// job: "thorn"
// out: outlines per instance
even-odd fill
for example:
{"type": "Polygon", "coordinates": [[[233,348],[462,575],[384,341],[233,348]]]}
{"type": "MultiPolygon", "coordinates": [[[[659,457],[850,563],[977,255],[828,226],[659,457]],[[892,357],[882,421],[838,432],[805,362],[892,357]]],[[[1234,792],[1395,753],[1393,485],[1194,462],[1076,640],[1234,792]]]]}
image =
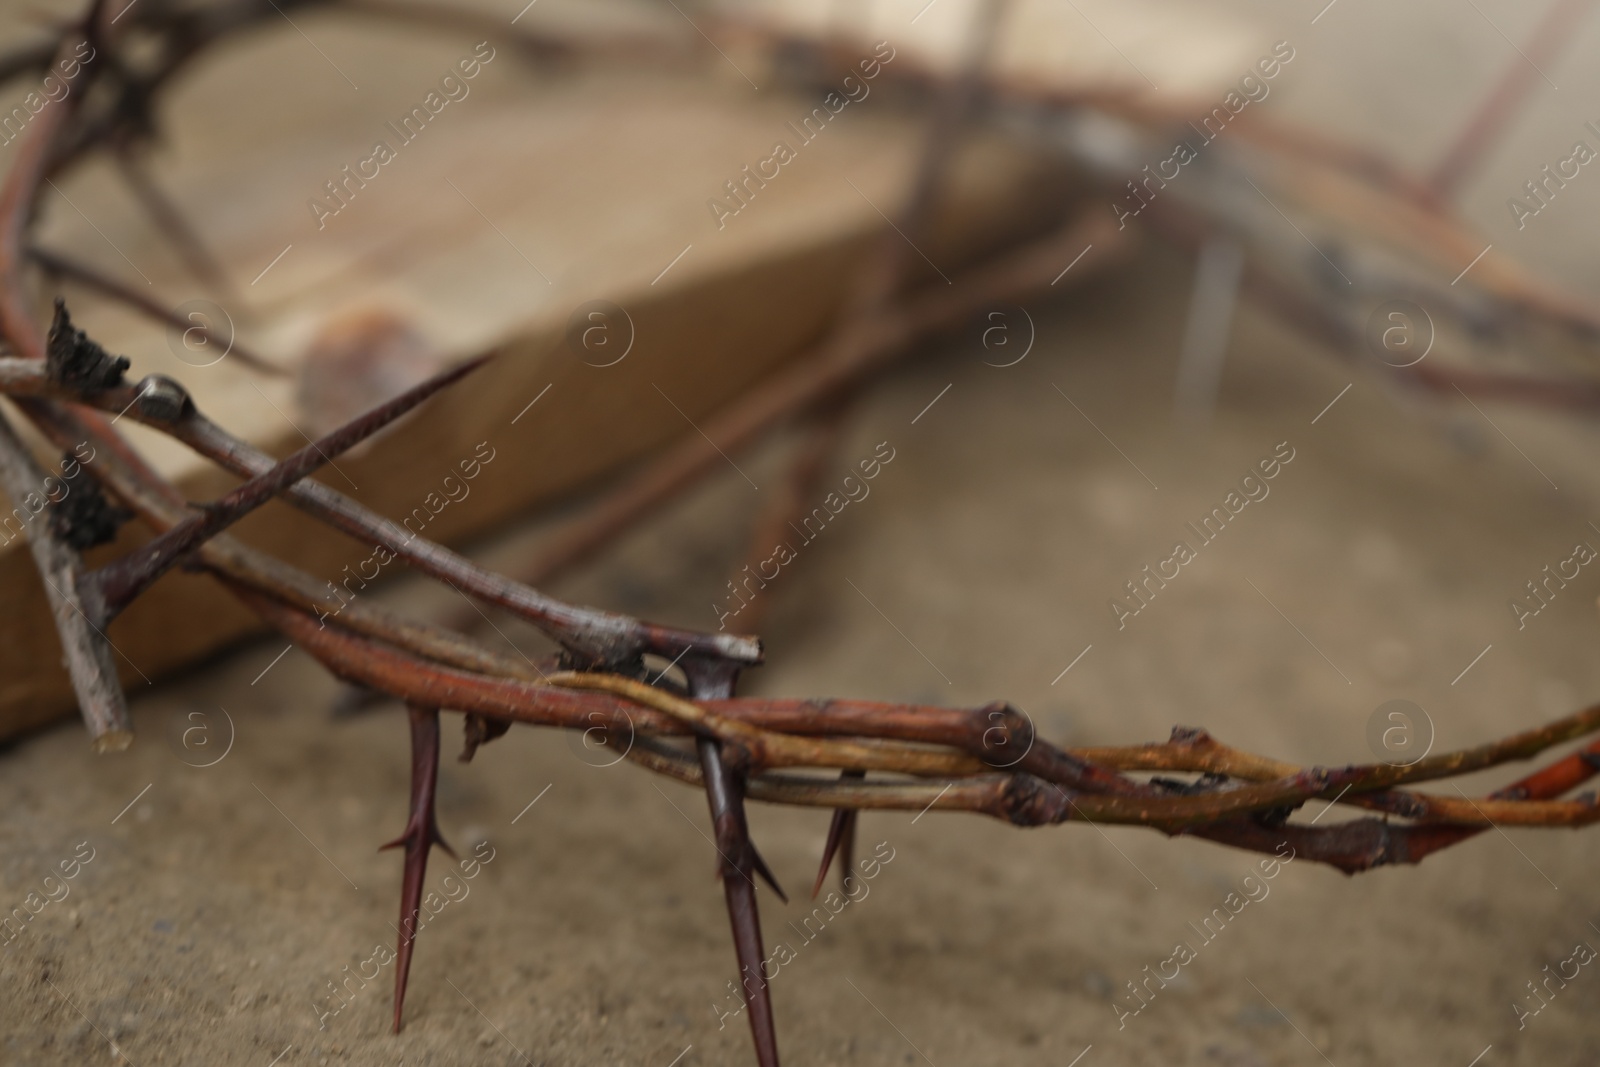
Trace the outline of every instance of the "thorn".
{"type": "Polygon", "coordinates": [[[725,767],[717,741],[702,737],[697,742],[721,865],[720,869],[740,971],[740,985],[747,1008],[759,1067],[778,1067],[779,1063],[774,1022],[767,980],[762,970],[764,955],[755,884],[749,875],[763,866],[750,841],[744,809],[742,781],[725,767]]]}
{"type": "Polygon", "coordinates": [[[789,899],[764,859],[752,842],[749,846],[753,869],[762,879],[773,890],[783,903],[788,904],[789,899]]]}
{"type": "MultiPolygon", "coordinates": [[[[853,861],[853,844],[858,812],[853,809],[836,809],[833,814],[822,858],[812,891],[811,898],[815,899],[825,881],[835,855],[842,850],[841,886],[848,893],[853,861]]],[[[841,772],[841,780],[865,778],[865,770],[846,770],[841,772]]]]}
{"type": "Polygon", "coordinates": [[[446,852],[452,859],[459,862],[459,856],[450,844],[445,840],[435,824],[432,833],[432,843],[446,852]]]}
{"type": "Polygon", "coordinates": [[[505,734],[510,729],[510,721],[491,719],[468,712],[464,717],[464,747],[457,760],[464,763],[471,761],[479,747],[505,734]]]}
{"type": "Polygon", "coordinates": [[[440,746],[438,709],[409,705],[412,755],[411,782],[411,807],[407,825],[401,836],[379,847],[380,851],[405,846],[401,899],[400,922],[394,1002],[393,1031],[401,1032],[403,1007],[429,854],[432,845],[438,844],[455,859],[455,854],[437,828],[435,802],[440,746]]]}
{"type": "Polygon", "coordinates": [[[849,814],[840,847],[840,878],[841,890],[848,896],[856,876],[853,860],[855,839],[860,817],[859,811],[852,810],[849,814]]]}

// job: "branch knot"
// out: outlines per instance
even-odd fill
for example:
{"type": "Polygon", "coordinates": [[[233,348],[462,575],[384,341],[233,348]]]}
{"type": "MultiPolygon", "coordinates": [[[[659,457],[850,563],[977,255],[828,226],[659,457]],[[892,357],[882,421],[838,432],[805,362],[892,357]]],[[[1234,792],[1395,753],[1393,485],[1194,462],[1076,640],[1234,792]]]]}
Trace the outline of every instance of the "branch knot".
{"type": "Polygon", "coordinates": [[[51,381],[80,394],[91,394],[122,384],[124,371],[132,364],[127,357],[111,357],[102,346],[74,327],[64,301],[57,297],[54,307],[54,317],[47,339],[46,368],[51,381]]]}
{"type": "Polygon", "coordinates": [[[105,494],[98,480],[70,453],[64,457],[61,477],[66,489],[65,495],[53,502],[48,522],[51,534],[74,549],[80,551],[112,542],[123,524],[133,517],[133,512],[112,503],[105,494]]]}

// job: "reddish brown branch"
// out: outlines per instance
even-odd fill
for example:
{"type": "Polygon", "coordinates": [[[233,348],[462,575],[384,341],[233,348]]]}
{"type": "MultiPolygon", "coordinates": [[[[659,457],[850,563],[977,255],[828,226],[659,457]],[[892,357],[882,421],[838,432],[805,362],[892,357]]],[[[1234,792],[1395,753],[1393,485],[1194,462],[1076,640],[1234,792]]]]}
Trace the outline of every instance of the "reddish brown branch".
{"type": "Polygon", "coordinates": [[[1549,63],[1570,40],[1579,23],[1592,7],[1592,0],[1558,0],[1547,10],[1526,46],[1517,48],[1517,56],[1507,60],[1504,72],[1441,158],[1427,179],[1429,187],[1442,199],[1452,199],[1477,169],[1483,157],[1542,78],[1541,63],[1549,63]]]}
{"type": "MultiPolygon", "coordinates": [[[[45,338],[34,317],[24,276],[28,229],[36,199],[47,174],[56,137],[71,119],[86,93],[90,72],[85,72],[85,83],[58,102],[46,108],[28,125],[0,192],[0,333],[22,359],[44,360],[45,338]]],[[[67,34],[56,53],[62,60],[74,54],[79,44],[88,39],[81,33],[67,34]]],[[[88,18],[92,20],[101,8],[98,2],[91,6],[88,18]]]]}

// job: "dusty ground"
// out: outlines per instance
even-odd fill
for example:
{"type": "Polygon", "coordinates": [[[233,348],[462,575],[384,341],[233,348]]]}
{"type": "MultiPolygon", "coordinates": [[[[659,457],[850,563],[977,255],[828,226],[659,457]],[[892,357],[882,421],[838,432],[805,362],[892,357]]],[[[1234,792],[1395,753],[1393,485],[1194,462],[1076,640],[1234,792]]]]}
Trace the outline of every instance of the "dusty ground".
{"type": "MultiPolygon", "coordinates": [[[[1171,389],[1190,266],[1156,250],[1117,277],[1037,315],[1038,345],[1014,368],[984,367],[975,335],[952,342],[866,397],[836,458],[839,473],[884,440],[897,450],[866,501],[850,508],[774,585],[768,667],[750,677],[748,692],[863,695],[969,704],[1005,695],[1061,742],[1106,743],[1162,738],[1172,724],[1204,725],[1228,741],[1295,761],[1368,760],[1368,717],[1387,699],[1413,699],[1429,713],[1441,748],[1464,747],[1598,699],[1596,575],[1588,570],[1520,633],[1506,600],[1581,539],[1600,546],[1595,429],[1509,409],[1445,409],[1387,392],[1248,311],[1238,321],[1217,417],[1206,431],[1171,424],[1171,389]],[[1120,633],[1106,602],[1282,441],[1295,450],[1270,490],[1120,633]]],[[[39,1065],[112,1061],[111,1041],[135,1064],[594,1064],[748,1064],[743,1019],[718,1027],[734,968],[699,795],[630,767],[591,767],[558,735],[519,730],[441,774],[441,820],[462,855],[486,840],[494,857],[419,941],[404,1034],[387,1033],[389,968],[331,1017],[327,985],[393,942],[399,858],[373,850],[403,825],[407,753],[400,709],[331,719],[334,684],[307,657],[269,639],[137,699],[138,746],[118,758],[94,758],[72,724],[16,745],[0,758],[0,897],[9,910],[76,853],[94,857],[0,958],[0,1062],[39,1065]],[[220,748],[233,743],[215,766],[172,739],[197,724],[220,748]]],[[[1416,867],[1350,878],[1294,862],[1138,1016],[1117,1022],[1127,983],[1162,961],[1256,864],[1253,856],[1134,830],[1013,830],[971,816],[868,816],[861,840],[894,852],[869,891],[809,943],[794,931],[808,909],[763,898],[766,931],[798,952],[773,984],[786,1063],[1173,1064],[1582,1064],[1600,1057],[1600,978],[1587,968],[1520,1031],[1512,1004],[1579,942],[1600,944],[1596,833],[1488,833],[1416,867]]],[[[670,621],[710,626],[728,561],[741,551],[752,492],[732,471],[557,592],[670,621]]],[[[1406,57],[1376,5],[1346,2],[1324,16],[1295,111],[1323,108],[1333,126],[1374,128],[1372,71],[1406,57]]],[[[1447,129],[1509,49],[1488,28],[1431,7],[1453,85],[1397,94],[1387,139],[1405,159],[1427,160],[1441,138],[1409,139],[1429,107],[1447,129]]],[[[827,820],[816,813],[756,809],[754,832],[781,879],[798,895],[809,882],[827,820]]],[[[1568,281],[1594,295],[1600,277],[1577,191],[1562,223],[1525,236],[1524,259],[1572,267],[1568,281]]],[[[1565,94],[1528,121],[1560,144],[1583,101],[1565,94]]],[[[1495,173],[1536,172],[1539,139],[1522,132],[1495,173]]],[[[1469,196],[1494,238],[1501,194],[1489,176],[1469,196]]],[[[513,560],[536,527],[482,548],[486,560],[513,560]]],[[[759,485],[772,471],[768,455],[742,465],[759,485]]],[[[1569,62],[1555,78],[1569,92],[1586,75],[1569,62]]],[[[429,593],[398,589],[397,603],[438,604],[429,593]]],[[[503,623],[507,638],[533,652],[530,633],[503,623]]],[[[1489,8],[1515,36],[1522,14],[1489,8]]]]}

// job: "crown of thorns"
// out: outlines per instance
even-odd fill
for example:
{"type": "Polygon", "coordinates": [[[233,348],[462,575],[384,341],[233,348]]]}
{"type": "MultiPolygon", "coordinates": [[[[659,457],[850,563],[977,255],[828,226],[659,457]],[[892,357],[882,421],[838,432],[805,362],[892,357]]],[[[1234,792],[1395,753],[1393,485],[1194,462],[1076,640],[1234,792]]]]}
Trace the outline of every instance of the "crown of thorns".
{"type": "MultiPolygon", "coordinates": [[[[41,185],[98,148],[125,155],[153,132],[152,99],[198,52],[274,12],[236,0],[207,5],[147,0],[112,17],[101,2],[43,44],[0,58],[0,78],[81,62],[70,91],[31,116],[0,198],[0,331],[11,352],[0,359],[0,392],[65,458],[58,478],[45,471],[0,412],[0,479],[44,579],[80,710],[98,750],[123,749],[133,735],[104,627],[162,574],[180,564],[206,573],[343,680],[407,704],[413,757],[408,823],[389,847],[404,847],[393,1027],[398,1031],[430,850],[445,843],[434,816],[442,709],[465,715],[466,758],[517,723],[600,734],[637,765],[706,792],[758,1063],[779,1063],[757,906],[756,878],[784,897],[746,828],[746,800],[830,809],[833,815],[813,894],[837,857],[848,889],[857,812],[870,809],[973,811],[1025,827],[1079,821],[1130,824],[1279,856],[1283,851],[1350,872],[1419,860],[1494,826],[1578,827],[1600,818],[1594,794],[1561,799],[1600,770],[1599,740],[1483,797],[1440,797],[1405,788],[1532,757],[1600,729],[1600,706],[1483,746],[1397,764],[1302,767],[1231,748],[1198,729],[1176,728],[1166,742],[1072,750],[1037,736],[1026,714],[1005,702],[967,709],[836,699],[737,697],[739,674],[763,661],[757,638],[677,629],[550,598],[532,585],[594,549],[708,468],[718,453],[697,435],[650,462],[591,513],[574,521],[545,546],[527,582],[489,571],[307,476],[482,365],[482,358],[447,370],[277,462],[205,417],[179,383],[157,375],[128,382],[127,366],[75,327],[59,298],[46,334],[30,297],[30,270],[88,285],[171,326],[172,313],[89,267],[28,243],[41,185]],[[493,650],[455,629],[354,600],[325,612],[324,582],[227,534],[233,522],[278,498],[334,529],[372,544],[418,571],[533,624],[560,645],[561,654],[537,663],[493,650]],[[219,499],[195,505],[152,469],[113,427],[107,413],[136,419],[245,480],[219,499]],[[79,553],[108,541],[134,515],[156,533],[147,543],[93,570],[79,553]],[[1322,826],[1294,821],[1295,811],[1312,799],[1363,810],[1364,816],[1322,826]],[[134,32],[157,42],[139,63],[117,49],[134,32]],[[1184,772],[1198,777],[1180,782],[1147,772],[1184,772]]],[[[918,337],[951,325],[997,298],[1041,290],[1062,253],[1094,239],[1115,250],[1120,235],[1099,215],[1070,218],[1053,234],[1012,248],[932,290],[902,291],[904,246],[888,242],[863,283],[869,297],[818,350],[716,415],[715,436],[733,448],[787,417],[824,429],[837,422],[839,401],[918,337]]],[[[938,88],[940,102],[904,222],[924,225],[954,123],[979,94],[1006,95],[973,64],[938,88]]],[[[214,260],[131,163],[127,176],[189,262],[215,279],[214,260]]],[[[1448,383],[1483,393],[1593,401],[1594,387],[1481,375],[1448,383]]],[[[400,18],[471,22],[465,13],[352,1],[319,5],[400,18]]],[[[537,58],[574,51],[572,42],[524,31],[515,41],[537,58]]],[[[797,449],[796,472],[817,467],[828,435],[817,432],[797,449]]],[[[235,345],[237,356],[262,374],[282,372],[235,345]]],[[[1412,368],[1413,381],[1442,384],[1412,368]]]]}

